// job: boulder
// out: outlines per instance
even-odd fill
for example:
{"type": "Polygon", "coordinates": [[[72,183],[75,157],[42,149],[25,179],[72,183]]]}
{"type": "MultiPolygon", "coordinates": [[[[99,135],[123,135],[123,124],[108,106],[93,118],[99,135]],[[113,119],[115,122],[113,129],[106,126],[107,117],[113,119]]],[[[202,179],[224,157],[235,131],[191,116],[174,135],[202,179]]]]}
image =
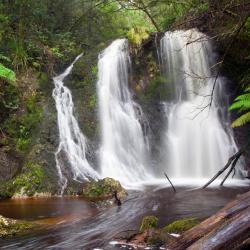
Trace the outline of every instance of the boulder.
{"type": "Polygon", "coordinates": [[[127,192],[126,191],[121,185],[119,181],[118,181],[108,177],[101,180],[89,182],[83,189],[83,196],[88,199],[92,201],[100,201],[107,200],[115,198],[117,200],[118,198],[121,202],[127,196],[127,192]]]}

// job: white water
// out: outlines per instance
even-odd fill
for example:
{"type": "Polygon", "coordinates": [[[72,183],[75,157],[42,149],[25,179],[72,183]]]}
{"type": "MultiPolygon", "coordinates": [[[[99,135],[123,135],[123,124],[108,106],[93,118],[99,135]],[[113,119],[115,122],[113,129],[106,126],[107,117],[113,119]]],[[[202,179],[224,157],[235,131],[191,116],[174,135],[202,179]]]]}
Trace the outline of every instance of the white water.
{"type": "Polygon", "coordinates": [[[150,178],[149,170],[147,168],[147,157],[149,153],[146,140],[143,134],[142,126],[138,120],[143,120],[141,108],[133,101],[128,88],[128,74],[129,66],[128,43],[126,39],[117,39],[100,54],[98,65],[98,81],[97,85],[98,89],[99,109],[102,139],[100,153],[101,175],[111,177],[117,179],[124,185],[130,185],[136,182],[146,180],[150,178]]]}
{"type": "MultiPolygon", "coordinates": [[[[209,104],[216,72],[212,72],[211,66],[215,64],[214,56],[208,38],[203,34],[195,30],[183,31],[167,32],[161,41],[161,62],[163,70],[167,78],[168,89],[171,91],[172,101],[166,103],[167,125],[167,130],[165,136],[165,145],[166,147],[164,167],[172,178],[207,178],[211,177],[220,169],[224,166],[230,156],[234,153],[236,148],[225,112],[218,102],[220,96],[225,96],[223,79],[219,77],[216,85],[212,107],[201,110],[209,104]]],[[[225,108],[227,108],[224,102],[225,108]]]]}
{"type": "Polygon", "coordinates": [[[60,179],[61,191],[62,194],[67,185],[67,179],[64,172],[69,172],[72,178],[78,181],[93,179],[98,179],[98,173],[92,168],[87,160],[86,156],[87,144],[87,139],[82,133],[78,125],[78,123],[73,113],[74,109],[74,105],[72,100],[72,96],[70,90],[64,86],[64,80],[71,72],[75,62],[83,55],[79,55],[69,67],[61,74],[53,78],[54,83],[55,87],[53,91],[53,97],[55,101],[56,105],[57,113],[57,118],[60,140],[57,152],[55,154],[56,161],[56,165],[58,173],[60,179]]]}

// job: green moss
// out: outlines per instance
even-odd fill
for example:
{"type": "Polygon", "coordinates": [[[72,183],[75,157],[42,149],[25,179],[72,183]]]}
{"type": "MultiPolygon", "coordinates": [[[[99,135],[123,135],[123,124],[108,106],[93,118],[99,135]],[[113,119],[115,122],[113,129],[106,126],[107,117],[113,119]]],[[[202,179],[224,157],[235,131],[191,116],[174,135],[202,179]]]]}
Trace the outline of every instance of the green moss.
{"type": "Polygon", "coordinates": [[[26,164],[25,165],[21,174],[17,176],[13,179],[7,182],[1,183],[0,184],[0,198],[9,198],[13,196],[14,194],[31,196],[35,194],[36,193],[42,192],[44,187],[43,186],[45,174],[43,169],[40,165],[31,163],[30,162],[26,164]]]}
{"type": "Polygon", "coordinates": [[[35,224],[30,222],[25,221],[21,221],[5,218],[4,217],[0,215],[0,237],[14,236],[14,235],[23,233],[28,230],[35,227],[35,224]]]}
{"type": "Polygon", "coordinates": [[[51,84],[51,80],[50,82],[48,74],[43,72],[39,72],[38,79],[39,83],[39,87],[42,91],[46,91],[48,87],[49,84],[51,84]]]}
{"type": "Polygon", "coordinates": [[[182,233],[190,229],[198,224],[200,222],[197,219],[193,218],[186,218],[184,219],[178,220],[164,227],[163,230],[169,233],[182,233]]]}
{"type": "Polygon", "coordinates": [[[126,196],[126,191],[124,190],[119,182],[111,178],[104,178],[103,180],[95,181],[88,183],[86,187],[85,187],[83,191],[83,195],[91,200],[105,199],[112,198],[114,194],[114,192],[116,192],[121,196],[126,196]]]}
{"type": "Polygon", "coordinates": [[[31,163],[27,163],[25,166],[24,173],[20,174],[22,175],[17,176],[13,183],[13,184],[15,188],[15,193],[25,194],[26,195],[31,196],[38,192],[42,189],[43,180],[45,175],[43,169],[40,165],[31,163]]]}
{"type": "Polygon", "coordinates": [[[140,228],[140,232],[143,232],[149,229],[156,228],[158,222],[158,218],[154,216],[147,216],[143,218],[140,228]]]}
{"type": "Polygon", "coordinates": [[[161,99],[165,99],[166,95],[167,95],[166,90],[166,85],[165,87],[166,79],[162,76],[157,76],[151,80],[148,87],[147,87],[145,92],[145,96],[147,100],[151,100],[156,98],[158,95],[160,98],[161,99]]]}
{"type": "Polygon", "coordinates": [[[92,110],[96,107],[97,103],[97,98],[96,94],[92,94],[94,95],[91,95],[88,101],[88,108],[92,110]]]}

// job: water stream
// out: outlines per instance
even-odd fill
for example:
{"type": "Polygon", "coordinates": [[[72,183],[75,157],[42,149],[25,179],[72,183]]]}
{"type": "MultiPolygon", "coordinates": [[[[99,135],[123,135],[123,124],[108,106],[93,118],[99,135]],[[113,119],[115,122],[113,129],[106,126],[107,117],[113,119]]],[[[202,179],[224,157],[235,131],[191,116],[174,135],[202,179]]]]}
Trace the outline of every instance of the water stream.
{"type": "Polygon", "coordinates": [[[227,103],[222,98],[226,96],[225,83],[224,79],[217,76],[215,55],[208,37],[194,29],[186,31],[181,31],[167,32],[161,41],[161,60],[162,70],[167,79],[167,88],[171,97],[169,101],[165,103],[167,120],[166,130],[164,136],[164,143],[163,150],[166,149],[165,157],[163,157],[164,165],[171,177],[178,178],[208,178],[214,175],[217,171],[223,167],[229,158],[237,149],[230,126],[230,122],[228,118],[227,103]],[[211,106],[211,95],[215,80],[216,82],[211,106]]]}
{"type": "Polygon", "coordinates": [[[158,226],[161,227],[173,221],[181,218],[194,217],[201,220],[215,213],[228,202],[235,198],[236,195],[248,191],[249,187],[234,187],[210,188],[206,190],[192,189],[192,187],[178,186],[177,193],[173,193],[171,188],[161,188],[158,186],[147,186],[143,191],[129,191],[129,195],[127,199],[121,207],[112,207],[108,209],[98,208],[92,204],[80,198],[34,199],[18,200],[14,201],[10,200],[0,202],[0,214],[13,217],[14,218],[34,220],[38,223],[41,223],[43,227],[41,231],[35,231],[31,232],[27,235],[6,239],[0,239],[0,249],[11,250],[69,249],[76,249],[91,250],[96,249],[111,250],[125,249],[108,244],[123,232],[127,230],[138,230],[143,216],[152,214],[159,218],[159,222],[158,226]]]}
{"type": "Polygon", "coordinates": [[[119,39],[114,41],[111,45],[100,54],[98,65],[98,81],[97,85],[98,89],[99,106],[99,110],[101,126],[101,134],[102,138],[100,154],[101,175],[111,177],[117,179],[124,185],[129,185],[136,182],[150,179],[150,171],[147,165],[148,161],[148,149],[147,139],[144,135],[140,120],[143,120],[143,114],[139,105],[133,101],[128,87],[130,61],[128,49],[128,41],[125,39],[119,39]]]}
{"type": "Polygon", "coordinates": [[[61,74],[53,78],[54,83],[55,87],[53,91],[53,97],[55,101],[56,105],[57,113],[57,121],[59,132],[59,145],[56,153],[55,154],[56,162],[56,166],[58,171],[59,179],[59,183],[61,187],[61,192],[62,194],[67,185],[67,176],[71,176],[72,179],[83,181],[84,180],[97,179],[99,175],[92,167],[89,163],[86,157],[87,145],[87,139],[81,131],[79,127],[78,123],[74,115],[74,104],[72,99],[72,95],[70,91],[64,84],[64,80],[71,72],[75,63],[79,60],[82,55],[79,55],[69,67],[61,74]],[[67,175],[65,173],[66,171],[67,175]]]}

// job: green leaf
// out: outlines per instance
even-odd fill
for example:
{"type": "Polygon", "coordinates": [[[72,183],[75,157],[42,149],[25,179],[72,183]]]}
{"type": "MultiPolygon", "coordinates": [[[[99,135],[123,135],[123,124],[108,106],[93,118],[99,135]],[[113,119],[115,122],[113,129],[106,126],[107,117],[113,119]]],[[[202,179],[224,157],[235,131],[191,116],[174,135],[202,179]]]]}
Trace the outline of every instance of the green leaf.
{"type": "Polygon", "coordinates": [[[250,99],[248,100],[240,100],[236,102],[235,102],[230,106],[229,110],[233,110],[237,109],[244,110],[250,109],[250,99]]]}
{"type": "Polygon", "coordinates": [[[0,63],[0,78],[4,79],[5,80],[10,83],[14,83],[16,81],[16,77],[15,72],[10,69],[6,68],[5,66],[0,63]]]}
{"type": "Polygon", "coordinates": [[[246,123],[250,122],[250,112],[248,112],[242,115],[234,121],[231,125],[233,128],[245,125],[246,123]]]}

